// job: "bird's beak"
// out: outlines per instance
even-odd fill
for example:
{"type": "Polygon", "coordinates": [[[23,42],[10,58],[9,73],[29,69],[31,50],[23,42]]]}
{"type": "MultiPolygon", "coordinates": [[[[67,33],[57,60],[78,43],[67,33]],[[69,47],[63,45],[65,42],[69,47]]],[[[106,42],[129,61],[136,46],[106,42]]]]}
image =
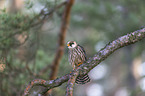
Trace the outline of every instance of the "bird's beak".
{"type": "Polygon", "coordinates": [[[68,48],[70,45],[71,44],[67,44],[68,48]]]}

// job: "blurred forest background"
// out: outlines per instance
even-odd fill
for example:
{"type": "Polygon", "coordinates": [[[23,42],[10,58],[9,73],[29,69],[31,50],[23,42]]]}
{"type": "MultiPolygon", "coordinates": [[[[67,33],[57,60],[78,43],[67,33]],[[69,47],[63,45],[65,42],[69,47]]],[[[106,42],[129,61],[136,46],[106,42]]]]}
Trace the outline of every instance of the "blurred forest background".
{"type": "MultiPolygon", "coordinates": [[[[48,80],[50,76],[51,70],[51,65],[55,56],[56,50],[58,46],[58,36],[60,29],[62,14],[64,6],[52,11],[57,6],[65,0],[0,0],[0,96],[20,96],[23,94],[24,90],[31,80],[36,79],[43,79],[48,80]]],[[[73,40],[83,46],[86,51],[88,58],[93,55],[102,48],[108,43],[130,32],[137,30],[141,28],[145,25],[145,0],[76,0],[71,11],[71,15],[70,24],[67,31],[65,41],[73,40]]],[[[83,85],[75,85],[74,96],[145,96],[145,40],[126,47],[120,49],[115,52],[110,56],[103,62],[89,72],[90,77],[92,81],[90,83],[83,85]]],[[[65,47],[63,56],[59,65],[57,77],[62,76],[70,72],[72,68],[68,61],[68,51],[67,47],[65,47]]],[[[66,83],[62,84],[64,85],[58,87],[53,90],[50,96],[64,96],[66,88],[66,83]]],[[[33,88],[30,96],[37,96],[38,91],[44,88],[38,87],[33,88]]]]}

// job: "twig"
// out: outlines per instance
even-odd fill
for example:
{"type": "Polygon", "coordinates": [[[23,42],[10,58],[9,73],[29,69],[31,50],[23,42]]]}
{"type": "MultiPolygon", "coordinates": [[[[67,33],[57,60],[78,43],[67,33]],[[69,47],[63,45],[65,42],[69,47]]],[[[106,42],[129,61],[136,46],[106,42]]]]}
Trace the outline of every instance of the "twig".
{"type": "Polygon", "coordinates": [[[48,10],[46,12],[45,9],[46,7],[44,7],[38,15],[34,17],[34,19],[31,20],[35,20],[36,18],[40,18],[39,21],[35,22],[34,24],[31,25],[31,27],[33,27],[39,24],[41,24],[44,20],[46,20],[46,17],[48,19],[53,16],[53,13],[57,10],[63,6],[66,5],[66,1],[63,2],[60,4],[59,5],[55,6],[56,7],[49,10],[49,12],[47,12],[48,10]],[[43,16],[43,17],[42,16],[43,16]],[[42,17],[42,18],[41,18],[42,17]]]}
{"type": "MultiPolygon", "coordinates": [[[[38,82],[35,84],[33,83],[29,84],[27,88],[25,89],[24,96],[27,96],[29,94],[30,90],[33,87],[31,86],[39,85],[44,86],[48,88],[48,90],[59,86],[65,82],[68,81],[69,77],[70,77],[75,73],[73,72],[77,72],[80,74],[78,75],[83,75],[87,74],[87,73],[101,62],[105,60],[107,57],[118,49],[123,47],[126,46],[133,44],[145,38],[145,28],[138,30],[129,34],[123,36],[115,40],[108,44],[96,54],[92,57],[89,58],[88,61],[87,61],[81,65],[75,70],[71,72],[73,74],[68,74],[59,78],[54,80],[46,81],[44,82],[50,82],[46,84],[45,84],[38,82]]],[[[71,77],[74,78],[76,77],[71,77]]]]}
{"type": "MultiPolygon", "coordinates": [[[[4,38],[0,40],[1,42],[16,35],[16,34],[20,34],[24,32],[25,31],[29,30],[31,28],[35,27],[40,24],[43,23],[44,20],[46,20],[46,17],[48,19],[53,16],[53,14],[56,10],[60,8],[67,3],[65,2],[67,1],[63,2],[55,7],[56,8],[51,9],[50,12],[43,11],[46,9],[44,7],[41,11],[41,12],[29,21],[29,26],[28,26],[25,28],[19,27],[21,28],[15,29],[15,32],[10,34],[4,38]],[[37,23],[36,21],[35,23],[36,19],[38,19],[37,23]]],[[[26,23],[28,23],[27,21],[26,23]]]]}

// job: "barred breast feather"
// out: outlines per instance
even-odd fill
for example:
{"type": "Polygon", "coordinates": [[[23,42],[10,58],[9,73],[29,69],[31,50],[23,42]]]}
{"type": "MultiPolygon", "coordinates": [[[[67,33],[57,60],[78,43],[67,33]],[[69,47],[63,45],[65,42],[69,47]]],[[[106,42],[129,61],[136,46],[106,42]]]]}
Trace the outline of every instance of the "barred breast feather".
{"type": "MultiPolygon", "coordinates": [[[[74,69],[75,69],[80,65],[78,64],[83,64],[83,62],[87,60],[85,50],[83,49],[84,48],[79,45],[78,45],[74,48],[69,50],[69,61],[73,68],[74,69]]],[[[76,83],[79,84],[84,84],[90,81],[90,79],[88,75],[87,74],[83,76],[78,76],[76,80],[76,83]]]]}

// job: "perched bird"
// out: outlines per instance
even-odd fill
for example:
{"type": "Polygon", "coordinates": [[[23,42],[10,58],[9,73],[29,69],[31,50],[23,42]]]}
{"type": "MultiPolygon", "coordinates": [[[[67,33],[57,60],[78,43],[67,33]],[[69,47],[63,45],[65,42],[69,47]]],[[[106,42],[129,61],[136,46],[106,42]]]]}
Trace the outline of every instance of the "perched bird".
{"type": "MultiPolygon", "coordinates": [[[[72,66],[74,70],[75,69],[79,66],[85,62],[83,61],[86,61],[87,60],[85,51],[83,47],[79,45],[74,41],[69,41],[67,44],[68,49],[69,47],[69,62],[72,66]]],[[[76,80],[76,83],[79,84],[84,84],[89,82],[90,80],[89,76],[88,75],[87,73],[86,75],[82,76],[78,76],[76,80]]]]}

